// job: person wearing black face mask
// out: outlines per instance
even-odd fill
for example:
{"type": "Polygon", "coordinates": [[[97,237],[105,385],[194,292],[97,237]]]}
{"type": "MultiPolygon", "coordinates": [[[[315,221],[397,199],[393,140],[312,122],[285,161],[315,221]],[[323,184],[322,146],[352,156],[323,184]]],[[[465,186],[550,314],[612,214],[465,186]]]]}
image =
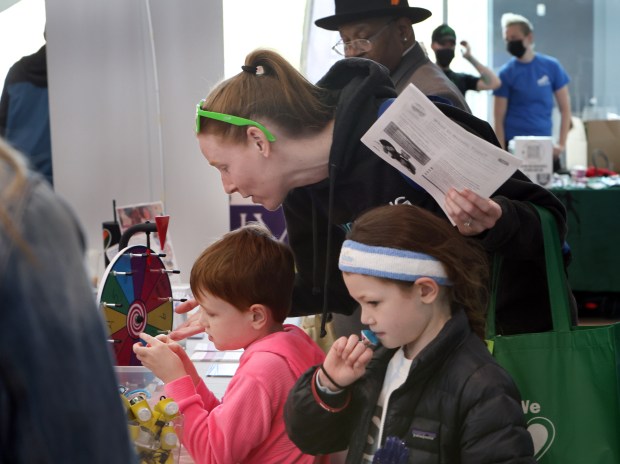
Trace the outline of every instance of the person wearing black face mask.
{"type": "Polygon", "coordinates": [[[456,38],[455,32],[451,27],[446,24],[442,24],[433,31],[431,47],[435,53],[437,65],[443,70],[446,75],[459,89],[464,96],[467,90],[494,90],[500,86],[501,82],[495,73],[490,69],[482,64],[472,55],[470,45],[465,41],[460,42],[463,57],[473,65],[479,73],[479,76],[464,73],[456,72],[450,69],[450,65],[455,56],[456,38]]]}
{"type": "Polygon", "coordinates": [[[527,50],[523,43],[523,40],[512,40],[507,42],[507,49],[508,53],[509,53],[517,58],[522,58],[527,50]]]}
{"type": "Polygon", "coordinates": [[[571,121],[571,113],[568,87],[569,77],[557,59],[534,51],[533,26],[527,18],[511,13],[507,13],[502,16],[502,26],[506,49],[513,57],[501,67],[499,74],[502,84],[494,93],[494,114],[495,132],[503,147],[507,147],[510,140],[517,136],[552,136],[552,112],[555,98],[561,117],[558,139],[553,148],[554,162],[554,171],[561,169],[560,156],[564,150],[571,121]]]}

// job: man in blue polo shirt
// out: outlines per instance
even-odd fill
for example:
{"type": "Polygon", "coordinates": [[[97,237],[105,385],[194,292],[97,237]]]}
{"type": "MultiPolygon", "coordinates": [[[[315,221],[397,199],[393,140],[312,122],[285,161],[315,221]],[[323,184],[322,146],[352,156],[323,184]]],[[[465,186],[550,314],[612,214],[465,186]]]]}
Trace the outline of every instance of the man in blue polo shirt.
{"type": "Polygon", "coordinates": [[[494,93],[494,115],[495,131],[502,146],[506,148],[510,140],[516,136],[552,136],[552,112],[555,97],[561,117],[559,136],[553,147],[554,171],[560,168],[560,154],[564,151],[571,122],[571,113],[568,87],[569,77],[557,59],[534,51],[534,42],[533,27],[527,18],[511,13],[507,13],[502,16],[502,29],[508,52],[514,56],[498,72],[502,84],[494,93]]]}

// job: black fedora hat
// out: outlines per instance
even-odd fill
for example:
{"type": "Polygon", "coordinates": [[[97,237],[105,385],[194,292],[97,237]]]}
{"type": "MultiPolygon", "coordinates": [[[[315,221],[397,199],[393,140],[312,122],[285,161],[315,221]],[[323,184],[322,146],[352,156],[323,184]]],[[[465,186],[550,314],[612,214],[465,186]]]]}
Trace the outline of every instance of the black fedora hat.
{"type": "Polygon", "coordinates": [[[430,17],[432,13],[427,9],[415,7],[410,7],[407,0],[335,0],[335,15],[330,16],[316,20],[314,25],[329,30],[338,30],[339,26],[356,20],[383,16],[408,17],[414,23],[418,23],[430,17]]]}

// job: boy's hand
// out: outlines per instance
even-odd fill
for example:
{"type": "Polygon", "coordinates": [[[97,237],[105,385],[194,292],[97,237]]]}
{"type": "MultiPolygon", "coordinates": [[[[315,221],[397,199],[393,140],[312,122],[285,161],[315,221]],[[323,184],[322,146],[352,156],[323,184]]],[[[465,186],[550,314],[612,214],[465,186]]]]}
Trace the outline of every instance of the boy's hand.
{"type": "MultiPolygon", "coordinates": [[[[372,358],[373,350],[360,340],[357,335],[350,335],[348,338],[342,337],[335,341],[329,351],[323,364],[324,368],[332,379],[342,387],[348,386],[363,376],[366,366],[372,358]]],[[[340,389],[331,383],[320,371],[319,374],[321,384],[328,387],[331,391],[340,389]]]]}
{"type": "Polygon", "coordinates": [[[178,356],[182,363],[186,373],[191,376],[194,386],[198,386],[201,380],[200,376],[198,373],[194,364],[191,360],[182,346],[175,342],[169,340],[168,347],[178,356]]]}
{"type": "Polygon", "coordinates": [[[146,367],[165,383],[167,383],[187,375],[183,362],[168,344],[165,335],[162,340],[144,333],[140,333],[140,338],[146,342],[146,347],[139,342],[134,344],[133,350],[137,357],[142,363],[146,367]]]}

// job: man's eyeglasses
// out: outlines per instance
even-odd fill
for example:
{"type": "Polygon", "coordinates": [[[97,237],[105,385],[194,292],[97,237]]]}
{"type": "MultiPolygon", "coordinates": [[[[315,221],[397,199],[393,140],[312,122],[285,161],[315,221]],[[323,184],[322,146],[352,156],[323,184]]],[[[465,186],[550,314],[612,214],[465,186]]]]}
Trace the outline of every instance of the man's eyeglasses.
{"type": "Polygon", "coordinates": [[[201,100],[196,106],[196,133],[200,133],[200,118],[205,117],[238,126],[252,126],[256,127],[264,133],[268,141],[275,142],[276,140],[275,136],[264,126],[256,121],[222,113],[203,110],[202,107],[206,100],[201,100]]]}
{"type": "Polygon", "coordinates": [[[341,39],[332,48],[335,52],[342,56],[346,56],[355,53],[365,53],[370,51],[373,47],[373,43],[396,19],[394,18],[386,23],[379,31],[367,39],[356,39],[346,42],[341,39]]]}

